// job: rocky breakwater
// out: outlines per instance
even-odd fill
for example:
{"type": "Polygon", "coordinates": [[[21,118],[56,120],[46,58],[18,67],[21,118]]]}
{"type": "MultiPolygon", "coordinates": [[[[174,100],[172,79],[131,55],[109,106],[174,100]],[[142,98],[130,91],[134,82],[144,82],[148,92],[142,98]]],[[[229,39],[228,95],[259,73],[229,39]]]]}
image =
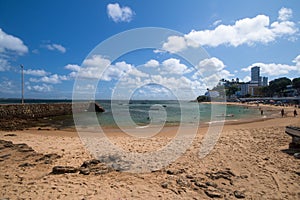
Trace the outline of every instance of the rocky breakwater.
{"type": "Polygon", "coordinates": [[[50,103],[28,104],[0,104],[0,130],[11,130],[22,129],[28,127],[34,126],[35,122],[40,121],[46,118],[67,115],[71,115],[74,113],[87,112],[85,111],[92,112],[104,112],[105,110],[98,104],[94,102],[80,102],[76,103],[50,103]]]}

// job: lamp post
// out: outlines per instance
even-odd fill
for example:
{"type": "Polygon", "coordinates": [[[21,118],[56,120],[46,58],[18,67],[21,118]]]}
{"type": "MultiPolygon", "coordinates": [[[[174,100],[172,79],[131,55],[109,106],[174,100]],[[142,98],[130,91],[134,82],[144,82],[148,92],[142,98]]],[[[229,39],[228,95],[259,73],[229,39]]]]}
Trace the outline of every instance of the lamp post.
{"type": "Polygon", "coordinates": [[[22,72],[21,71],[21,76],[22,84],[21,82],[22,86],[22,101],[21,99],[23,105],[24,103],[24,66],[22,65],[20,65],[22,72]]]}

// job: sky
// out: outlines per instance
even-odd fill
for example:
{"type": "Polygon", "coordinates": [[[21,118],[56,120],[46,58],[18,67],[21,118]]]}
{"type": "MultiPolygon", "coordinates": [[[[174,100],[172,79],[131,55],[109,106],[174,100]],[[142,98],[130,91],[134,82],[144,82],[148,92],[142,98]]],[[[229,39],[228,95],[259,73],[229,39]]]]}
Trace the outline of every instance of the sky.
{"type": "Polygon", "coordinates": [[[225,2],[220,0],[158,1],[159,0],[142,1],[70,0],[0,0],[0,98],[21,98],[21,69],[20,65],[24,65],[24,86],[25,98],[52,99],[68,99],[77,98],[100,99],[194,99],[205,92],[207,88],[213,88],[221,78],[230,79],[237,78],[246,82],[250,80],[250,69],[254,66],[260,66],[261,76],[266,76],[271,80],[281,77],[295,78],[300,76],[300,0],[278,0],[270,1],[253,0],[249,1],[231,0],[225,2]]]}

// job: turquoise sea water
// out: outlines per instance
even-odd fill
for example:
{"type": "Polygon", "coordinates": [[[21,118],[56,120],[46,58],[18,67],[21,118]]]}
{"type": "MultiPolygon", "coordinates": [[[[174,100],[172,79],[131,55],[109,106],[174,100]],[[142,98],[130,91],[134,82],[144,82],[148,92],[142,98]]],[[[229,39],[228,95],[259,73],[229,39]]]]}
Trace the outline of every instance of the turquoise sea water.
{"type": "MultiPolygon", "coordinates": [[[[241,119],[257,118],[261,117],[258,109],[248,108],[246,106],[224,105],[199,104],[195,102],[181,101],[129,101],[97,101],[105,110],[105,112],[96,114],[97,119],[102,127],[109,127],[126,126],[130,127],[135,126],[135,127],[159,124],[171,125],[186,124],[204,123],[227,120],[228,121],[233,121],[241,119]]],[[[80,124],[89,125],[93,125],[92,120],[95,116],[88,113],[82,113],[76,116],[80,124]]]]}
{"type": "MultiPolygon", "coordinates": [[[[149,101],[145,100],[123,101],[97,100],[96,102],[100,104],[106,111],[103,113],[87,113],[76,114],[75,118],[79,124],[87,126],[92,126],[100,124],[103,127],[115,127],[122,126],[135,127],[159,124],[164,124],[169,126],[176,125],[181,123],[185,124],[206,123],[225,120],[228,121],[233,121],[243,119],[256,118],[260,118],[260,112],[257,108],[253,108],[244,106],[228,105],[223,105],[199,104],[195,102],[168,100],[149,101]]],[[[68,102],[72,102],[72,100],[26,100],[25,103],[49,103],[68,102]]],[[[64,120],[68,127],[74,125],[73,120],[69,117],[64,120]]],[[[0,103],[20,103],[19,100],[0,100],[0,103]]],[[[269,114],[265,112],[266,115],[269,114]]]]}

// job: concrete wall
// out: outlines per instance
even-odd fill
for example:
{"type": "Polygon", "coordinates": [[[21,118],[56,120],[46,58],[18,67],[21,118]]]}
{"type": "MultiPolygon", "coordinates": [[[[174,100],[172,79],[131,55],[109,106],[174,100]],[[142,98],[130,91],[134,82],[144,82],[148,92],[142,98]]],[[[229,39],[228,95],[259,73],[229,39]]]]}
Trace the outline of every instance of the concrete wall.
{"type": "MultiPolygon", "coordinates": [[[[29,104],[0,104],[0,119],[15,119],[13,118],[31,119],[45,117],[64,115],[70,115],[73,113],[72,110],[72,105],[76,113],[85,111],[92,107],[93,108],[97,107],[100,105],[93,103],[85,102],[83,103],[57,103],[29,104]]],[[[100,109],[103,109],[102,112],[105,110],[100,107],[100,109]]],[[[93,110],[88,110],[91,111],[93,110]]]]}

